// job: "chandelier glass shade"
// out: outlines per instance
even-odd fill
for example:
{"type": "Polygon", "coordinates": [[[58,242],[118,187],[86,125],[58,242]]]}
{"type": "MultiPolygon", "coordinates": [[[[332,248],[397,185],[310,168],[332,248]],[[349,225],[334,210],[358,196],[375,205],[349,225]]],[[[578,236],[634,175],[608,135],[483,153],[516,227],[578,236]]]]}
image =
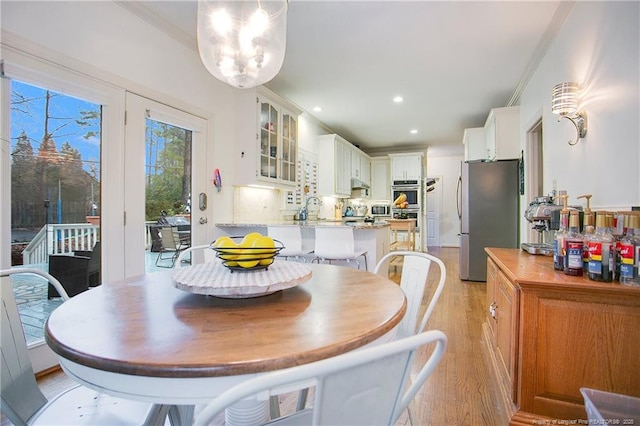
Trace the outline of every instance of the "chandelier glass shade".
{"type": "Polygon", "coordinates": [[[283,63],[286,47],[286,21],[288,4],[287,0],[232,1],[220,1],[198,0],[197,37],[199,54],[204,65],[211,74],[220,80],[232,86],[240,88],[249,88],[266,83],[276,76],[283,63]]]}

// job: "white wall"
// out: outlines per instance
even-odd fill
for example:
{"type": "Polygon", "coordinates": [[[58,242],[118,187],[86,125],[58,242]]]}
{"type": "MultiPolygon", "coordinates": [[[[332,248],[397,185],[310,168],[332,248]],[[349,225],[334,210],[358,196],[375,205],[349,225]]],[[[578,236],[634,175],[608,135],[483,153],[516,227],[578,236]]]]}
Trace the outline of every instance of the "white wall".
{"type": "MultiPolygon", "coordinates": [[[[528,130],[541,115],[543,120],[544,193],[553,190],[553,182],[557,181],[557,188],[567,190],[570,204],[584,205],[583,199],[578,202],[575,197],[582,194],[593,194],[591,208],[596,209],[627,209],[633,205],[640,206],[640,87],[639,83],[640,67],[640,2],[599,2],[581,1],[576,3],[556,39],[552,44],[520,96],[522,142],[528,130]],[[579,83],[585,91],[581,107],[588,113],[588,134],[576,146],[569,146],[567,141],[575,136],[575,127],[567,120],[557,121],[557,117],[551,113],[550,96],[552,87],[556,84],[570,81],[579,83]]],[[[521,203],[526,206],[528,198],[521,203]]]]}

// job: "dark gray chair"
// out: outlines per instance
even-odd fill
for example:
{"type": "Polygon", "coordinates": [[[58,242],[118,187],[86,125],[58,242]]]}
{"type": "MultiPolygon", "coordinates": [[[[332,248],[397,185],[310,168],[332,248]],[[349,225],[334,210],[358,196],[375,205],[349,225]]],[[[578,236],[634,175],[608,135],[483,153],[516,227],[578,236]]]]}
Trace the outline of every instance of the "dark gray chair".
{"type": "MultiPolygon", "coordinates": [[[[71,255],[49,255],[49,273],[59,281],[71,297],[84,291],[101,284],[101,255],[100,242],[96,242],[92,251],[76,251],[71,255]]],[[[48,298],[60,297],[55,288],[49,283],[48,290],[48,298]]]]}

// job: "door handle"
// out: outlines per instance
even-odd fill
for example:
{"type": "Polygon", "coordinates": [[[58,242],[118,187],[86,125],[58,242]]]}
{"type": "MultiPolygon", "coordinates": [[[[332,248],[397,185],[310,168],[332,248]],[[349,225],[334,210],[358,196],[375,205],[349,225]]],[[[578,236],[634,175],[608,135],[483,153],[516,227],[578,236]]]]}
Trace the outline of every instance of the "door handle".
{"type": "Polygon", "coordinates": [[[200,217],[199,222],[201,224],[206,224],[208,221],[206,217],[200,217]]]}

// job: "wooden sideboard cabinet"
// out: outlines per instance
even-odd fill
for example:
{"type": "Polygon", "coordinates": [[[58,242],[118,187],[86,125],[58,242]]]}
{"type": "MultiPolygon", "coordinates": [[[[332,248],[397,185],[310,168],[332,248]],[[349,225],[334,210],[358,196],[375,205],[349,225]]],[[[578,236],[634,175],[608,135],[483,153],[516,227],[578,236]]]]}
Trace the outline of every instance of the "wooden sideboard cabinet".
{"type": "Polygon", "coordinates": [[[631,396],[640,397],[640,288],[625,286],[615,283],[597,283],[582,277],[572,277],[553,269],[552,258],[543,256],[534,256],[517,249],[487,248],[487,311],[484,329],[485,344],[506,422],[512,425],[530,425],[538,421],[587,419],[580,387],[587,387],[631,396]]]}

